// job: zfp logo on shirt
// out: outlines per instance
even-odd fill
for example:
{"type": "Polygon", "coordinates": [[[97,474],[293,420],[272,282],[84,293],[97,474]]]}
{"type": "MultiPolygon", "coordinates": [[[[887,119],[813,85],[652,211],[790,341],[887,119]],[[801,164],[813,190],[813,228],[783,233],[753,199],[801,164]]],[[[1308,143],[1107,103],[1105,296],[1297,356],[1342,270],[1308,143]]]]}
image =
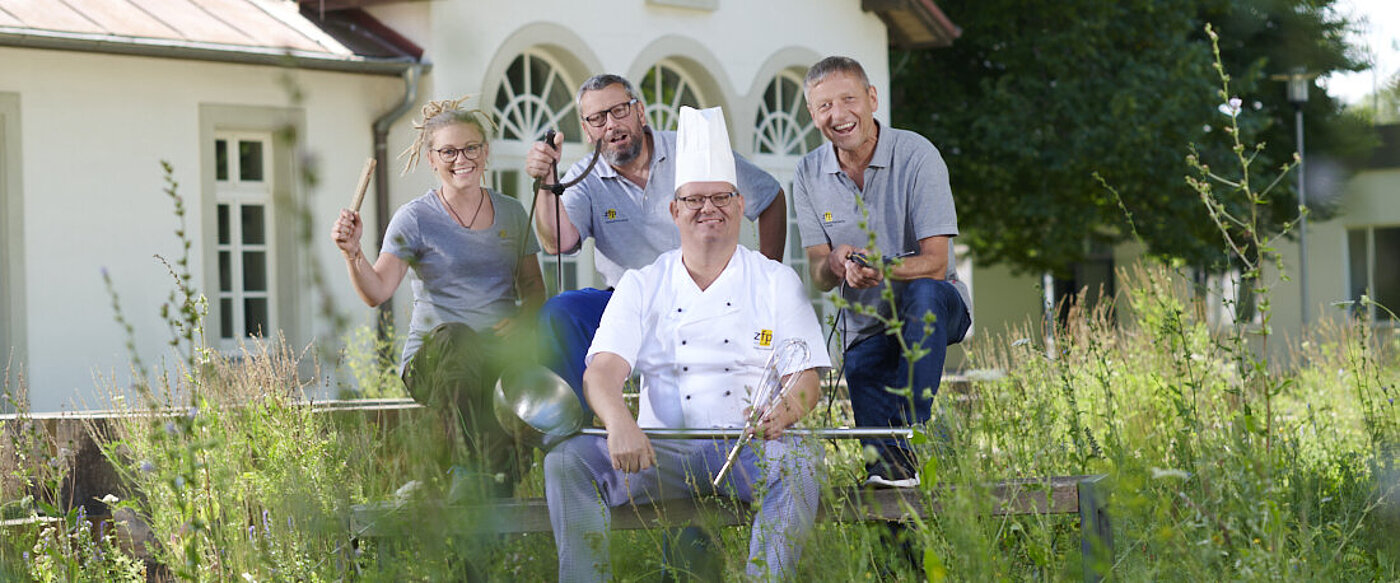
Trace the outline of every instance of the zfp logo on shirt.
{"type": "Polygon", "coordinates": [[[760,348],[771,348],[773,339],[773,331],[769,329],[762,329],[756,332],[755,331],[753,338],[755,347],[760,348]]]}

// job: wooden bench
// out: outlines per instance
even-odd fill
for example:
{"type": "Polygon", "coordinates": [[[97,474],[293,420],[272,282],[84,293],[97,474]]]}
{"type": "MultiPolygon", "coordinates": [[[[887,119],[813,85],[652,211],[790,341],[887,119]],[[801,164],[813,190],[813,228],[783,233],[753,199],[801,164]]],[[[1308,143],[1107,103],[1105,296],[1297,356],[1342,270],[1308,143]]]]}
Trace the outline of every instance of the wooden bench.
{"type": "MultiPolygon", "coordinates": [[[[1106,475],[1087,475],[1004,481],[990,486],[994,515],[1079,514],[1084,581],[1097,583],[1109,569],[1113,559],[1112,535],[1106,503],[1106,475]]],[[[546,501],[541,498],[503,500],[475,506],[449,507],[430,501],[419,501],[420,508],[411,511],[388,501],[353,507],[349,525],[358,538],[391,537],[412,525],[405,522],[407,512],[428,513],[435,516],[460,515],[477,519],[443,521],[448,528],[462,534],[492,532],[508,534],[552,532],[546,501]]],[[[646,529],[681,526],[692,522],[722,526],[751,525],[753,516],[751,507],[729,498],[706,497],[668,500],[663,503],[620,506],[611,510],[613,530],[646,529]]],[[[929,501],[919,489],[881,489],[849,488],[840,490],[820,509],[818,520],[835,522],[902,521],[939,514],[942,510],[936,494],[929,501]]]]}

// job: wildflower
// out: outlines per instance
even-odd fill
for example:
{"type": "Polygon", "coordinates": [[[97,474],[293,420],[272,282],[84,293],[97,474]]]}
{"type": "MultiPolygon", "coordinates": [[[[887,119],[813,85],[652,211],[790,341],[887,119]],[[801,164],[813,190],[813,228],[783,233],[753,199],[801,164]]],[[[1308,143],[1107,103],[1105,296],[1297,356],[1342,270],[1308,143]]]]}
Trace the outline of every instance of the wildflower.
{"type": "Polygon", "coordinates": [[[156,467],[152,462],[148,460],[142,460],[139,466],[140,471],[147,473],[155,472],[156,467]]]}
{"type": "Polygon", "coordinates": [[[1237,97],[1228,99],[1228,102],[1219,106],[1219,110],[1224,114],[1233,117],[1238,116],[1241,111],[1242,101],[1240,98],[1237,97]]]}
{"type": "Polygon", "coordinates": [[[256,532],[256,525],[249,525],[247,531],[247,536],[249,541],[255,540],[256,532]]]}
{"type": "Polygon", "coordinates": [[[193,406],[188,410],[187,417],[188,419],[193,420],[195,419],[199,412],[199,407],[193,406]]]}
{"type": "Polygon", "coordinates": [[[176,476],[174,480],[174,484],[177,489],[182,489],[185,484],[185,480],[183,476],[176,476]]]}
{"type": "Polygon", "coordinates": [[[251,583],[256,583],[256,579],[251,573],[244,572],[242,575],[243,579],[251,583]]]}
{"type": "Polygon", "coordinates": [[[118,497],[110,493],[108,493],[99,500],[106,505],[112,505],[117,503],[121,500],[118,497]]]}
{"type": "Polygon", "coordinates": [[[164,429],[166,433],[172,436],[176,435],[178,431],[177,427],[173,421],[165,423],[164,429]]]}

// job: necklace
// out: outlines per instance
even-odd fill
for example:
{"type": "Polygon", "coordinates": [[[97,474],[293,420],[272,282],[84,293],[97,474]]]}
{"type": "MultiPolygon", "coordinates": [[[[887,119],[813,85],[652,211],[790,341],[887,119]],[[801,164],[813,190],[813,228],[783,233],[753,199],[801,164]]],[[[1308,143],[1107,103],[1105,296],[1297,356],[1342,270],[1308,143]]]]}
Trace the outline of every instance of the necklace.
{"type": "Polygon", "coordinates": [[[486,199],[487,195],[484,191],[480,191],[480,196],[478,204],[472,216],[471,221],[463,221],[459,214],[455,210],[445,196],[445,195],[440,189],[438,193],[444,205],[459,224],[464,227],[470,229],[479,215],[486,199]]]}

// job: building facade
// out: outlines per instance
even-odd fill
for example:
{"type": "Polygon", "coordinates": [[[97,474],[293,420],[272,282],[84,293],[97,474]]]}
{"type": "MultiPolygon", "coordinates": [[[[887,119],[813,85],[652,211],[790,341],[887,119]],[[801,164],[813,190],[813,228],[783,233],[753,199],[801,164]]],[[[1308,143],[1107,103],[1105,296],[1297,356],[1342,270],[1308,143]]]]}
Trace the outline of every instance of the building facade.
{"type": "MultiPolygon", "coordinates": [[[[373,322],[376,314],[358,301],[325,230],[350,198],[365,158],[377,157],[381,167],[362,213],[367,226],[380,225],[395,208],[434,185],[427,171],[401,176],[395,155],[413,142],[412,121],[424,100],[474,94],[473,104],[494,114],[501,128],[488,162],[494,187],[529,203],[524,152],[551,127],[564,132],[566,163],[586,154],[572,97],[580,82],[598,72],[622,73],[640,86],[654,127],[671,128],[680,105],[724,107],[736,149],[788,184],[800,155],[821,143],[801,100],[800,82],[806,67],[827,54],[845,54],[863,62],[881,96],[889,94],[887,47],[947,45],[958,33],[931,1],[781,0],[747,3],[706,0],[615,0],[587,3],[546,0],[531,2],[327,0],[241,0],[218,4],[173,0],[151,14],[129,5],[41,10],[25,0],[0,0],[0,319],[0,347],[7,357],[11,391],[23,387],[33,411],[104,407],[103,396],[130,383],[131,347],[149,366],[167,371],[180,358],[167,344],[172,335],[161,313],[181,272],[208,302],[204,330],[208,346],[231,353],[280,335],[291,348],[337,344],[320,289],[338,312],[359,323],[373,322]],[[183,199],[183,221],[178,219],[170,190],[183,199]],[[115,320],[114,300],[132,335],[115,320]]],[[[564,286],[571,288],[596,284],[589,251],[565,259],[564,286]]],[[[790,228],[787,255],[794,268],[806,271],[796,228],[790,228]]],[[[405,323],[410,293],[402,286],[394,310],[405,323]]],[[[378,252],[372,236],[365,237],[366,253],[378,252]]],[[[541,257],[549,280],[554,259],[541,257]]],[[[888,120],[887,100],[876,116],[888,120]]]]}

